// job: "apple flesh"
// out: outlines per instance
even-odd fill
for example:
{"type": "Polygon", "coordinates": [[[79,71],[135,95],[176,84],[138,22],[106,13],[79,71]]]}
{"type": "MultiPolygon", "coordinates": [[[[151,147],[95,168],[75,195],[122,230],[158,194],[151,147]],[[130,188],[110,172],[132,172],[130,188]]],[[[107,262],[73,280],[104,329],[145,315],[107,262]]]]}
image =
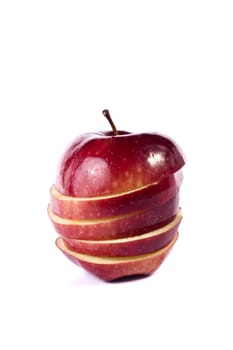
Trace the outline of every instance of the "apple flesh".
{"type": "Polygon", "coordinates": [[[124,277],[142,275],[148,276],[155,272],[161,265],[165,259],[168,255],[175,243],[178,237],[178,231],[172,241],[163,248],[149,254],[145,254],[136,256],[126,257],[105,257],[93,256],[79,253],[69,249],[62,238],[60,236],[56,241],[56,245],[66,257],[76,264],[82,267],[97,277],[105,281],[113,281],[124,277]]]}
{"type": "Polygon", "coordinates": [[[64,195],[57,191],[57,190],[54,184],[50,189],[51,207],[52,211],[59,216],[69,219],[75,219],[84,220],[106,218],[120,215],[149,208],[153,206],[161,205],[177,194],[182,182],[182,172],[177,173],[165,178],[157,183],[145,186],[136,190],[117,194],[116,195],[96,197],[89,198],[89,197],[81,198],[83,197],[72,197],[64,195]]]}
{"type": "Polygon", "coordinates": [[[63,218],[55,214],[52,210],[51,205],[48,206],[48,214],[55,229],[60,235],[68,238],[88,240],[102,240],[115,239],[139,235],[163,226],[173,220],[179,208],[179,194],[176,195],[160,206],[156,206],[148,209],[104,219],[88,220],[72,220],[63,218]]]}
{"type": "Polygon", "coordinates": [[[179,210],[173,221],[166,225],[158,229],[139,235],[128,238],[98,241],[94,240],[90,241],[86,240],[79,240],[75,239],[63,238],[65,245],[71,250],[83,254],[98,256],[120,257],[127,256],[133,256],[151,253],[167,245],[174,237],[177,231],[181,221],[182,217],[181,209],[179,210]]]}
{"type": "Polygon", "coordinates": [[[104,132],[84,134],[76,138],[63,154],[60,161],[58,168],[55,186],[58,192],[67,196],[78,197],[99,197],[133,191],[138,188],[150,185],[156,183],[180,170],[184,164],[184,159],[182,154],[178,147],[173,140],[160,134],[154,133],[134,134],[120,130],[116,136],[111,132],[104,132]]]}

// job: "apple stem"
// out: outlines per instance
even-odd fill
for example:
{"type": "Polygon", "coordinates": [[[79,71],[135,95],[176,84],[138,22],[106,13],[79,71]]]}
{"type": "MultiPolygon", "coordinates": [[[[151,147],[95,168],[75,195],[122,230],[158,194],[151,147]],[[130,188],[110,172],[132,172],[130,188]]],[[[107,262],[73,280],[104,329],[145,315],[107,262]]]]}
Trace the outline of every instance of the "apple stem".
{"type": "Polygon", "coordinates": [[[106,117],[110,124],[112,128],[114,136],[118,135],[118,132],[114,123],[109,112],[110,111],[106,109],[105,108],[102,112],[105,117],[106,117]]]}

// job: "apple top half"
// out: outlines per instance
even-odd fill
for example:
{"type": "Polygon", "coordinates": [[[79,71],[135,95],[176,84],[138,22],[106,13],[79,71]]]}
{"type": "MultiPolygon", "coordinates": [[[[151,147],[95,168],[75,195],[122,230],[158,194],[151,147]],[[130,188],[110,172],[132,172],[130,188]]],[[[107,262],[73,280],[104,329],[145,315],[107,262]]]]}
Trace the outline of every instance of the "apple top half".
{"type": "Polygon", "coordinates": [[[176,143],[171,139],[160,134],[154,133],[149,133],[135,134],[124,131],[118,131],[117,136],[110,132],[106,132],[88,133],[78,136],[68,147],[62,156],[58,167],[55,187],[62,194],[75,197],[94,197],[109,196],[134,190],[160,181],[164,178],[178,171],[185,163],[183,155],[176,143]]]}

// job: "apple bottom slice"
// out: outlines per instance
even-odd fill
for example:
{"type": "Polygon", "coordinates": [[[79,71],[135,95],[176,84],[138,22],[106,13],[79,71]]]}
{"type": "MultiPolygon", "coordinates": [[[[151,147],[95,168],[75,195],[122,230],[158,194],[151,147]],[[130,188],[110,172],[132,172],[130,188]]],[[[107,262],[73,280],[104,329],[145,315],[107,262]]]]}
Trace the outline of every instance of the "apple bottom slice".
{"type": "Polygon", "coordinates": [[[180,208],[178,212],[173,221],[168,224],[160,228],[146,233],[141,235],[125,238],[119,239],[98,241],[92,240],[82,240],[63,238],[64,242],[68,249],[78,253],[91,255],[96,256],[121,257],[126,256],[132,256],[146,254],[151,253],[167,245],[174,237],[177,231],[179,226],[182,219],[182,213],[180,208]]]}
{"type": "Polygon", "coordinates": [[[149,254],[147,254],[129,257],[100,257],[87,255],[78,253],[71,250],[67,247],[63,239],[60,236],[56,241],[56,245],[66,257],[76,264],[83,267],[86,270],[101,279],[105,281],[112,281],[124,277],[138,275],[150,275],[158,269],[165,259],[174,245],[178,237],[178,231],[172,241],[167,245],[161,249],[149,254]]]}

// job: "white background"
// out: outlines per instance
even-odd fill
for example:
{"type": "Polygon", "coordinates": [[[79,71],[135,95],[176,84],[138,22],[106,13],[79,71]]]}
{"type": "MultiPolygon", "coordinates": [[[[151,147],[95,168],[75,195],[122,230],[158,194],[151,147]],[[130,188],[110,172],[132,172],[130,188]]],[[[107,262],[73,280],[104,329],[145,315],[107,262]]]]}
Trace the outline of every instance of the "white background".
{"type": "Polygon", "coordinates": [[[20,1],[2,0],[0,4],[0,205],[1,231],[0,262],[0,349],[136,349],[233,349],[233,316],[232,202],[232,175],[233,55],[233,10],[231,1],[166,1],[120,1],[51,1],[20,1]],[[149,278],[123,283],[104,283],[72,264],[56,249],[54,241],[57,236],[47,216],[47,205],[49,201],[49,189],[54,180],[58,160],[66,145],[80,132],[110,129],[101,113],[103,108],[109,108],[118,128],[133,131],[157,131],[170,135],[180,144],[187,158],[181,195],[181,204],[184,217],[180,231],[180,237],[172,252],[158,271],[149,278]]]}

